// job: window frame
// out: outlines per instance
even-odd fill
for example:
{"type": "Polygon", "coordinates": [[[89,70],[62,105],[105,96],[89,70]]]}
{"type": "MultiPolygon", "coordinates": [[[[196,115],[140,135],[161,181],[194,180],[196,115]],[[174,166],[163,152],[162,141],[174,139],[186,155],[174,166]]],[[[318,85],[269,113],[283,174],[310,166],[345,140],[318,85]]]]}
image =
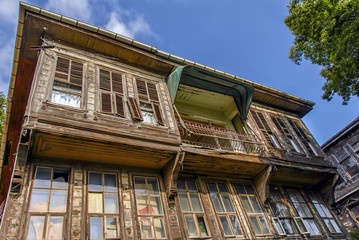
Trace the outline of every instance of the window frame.
{"type": "Polygon", "coordinates": [[[236,207],[234,203],[233,205],[232,193],[230,192],[228,184],[223,182],[217,181],[208,181],[207,184],[208,191],[211,202],[220,227],[222,233],[225,238],[234,238],[232,237],[244,238],[245,236],[243,225],[236,210],[236,207]],[[219,188],[218,184],[222,184],[226,188],[227,192],[223,192],[228,194],[228,198],[233,208],[233,212],[226,211],[226,207],[224,202],[223,199],[222,193],[219,188]],[[211,193],[218,193],[221,203],[223,210],[222,212],[217,212],[216,206],[215,204],[211,193]],[[225,218],[232,233],[231,235],[226,235],[226,231],[223,226],[223,224],[221,220],[221,217],[225,217],[225,218]],[[236,231],[233,226],[233,222],[231,221],[231,217],[235,217],[235,221],[236,219],[241,233],[240,235],[236,235],[236,231]],[[218,192],[212,192],[210,189],[210,184],[215,184],[217,191],[218,192]]]}
{"type": "Polygon", "coordinates": [[[199,191],[198,185],[196,181],[192,179],[186,179],[182,178],[177,181],[178,184],[182,180],[186,189],[181,189],[178,185],[177,190],[177,194],[178,198],[179,206],[181,210],[183,220],[188,239],[204,239],[211,238],[211,236],[205,215],[205,213],[202,200],[201,195],[199,191]],[[186,218],[186,216],[192,216],[197,232],[197,236],[190,236],[190,235],[186,218]],[[202,211],[195,211],[192,205],[193,205],[191,199],[190,193],[196,193],[198,197],[200,205],[202,211]],[[183,210],[183,206],[181,204],[181,199],[180,194],[181,192],[186,194],[189,206],[191,208],[190,211],[187,211],[183,210]],[[198,222],[198,218],[202,218],[207,235],[202,237],[202,233],[198,222]],[[189,189],[188,185],[188,181],[192,182],[195,186],[197,190],[189,189]]]}
{"type": "Polygon", "coordinates": [[[251,184],[233,183],[236,193],[236,194],[241,204],[243,209],[249,220],[248,222],[249,222],[254,232],[256,237],[270,236],[273,235],[273,234],[270,229],[269,221],[267,220],[266,215],[263,210],[263,207],[261,203],[258,198],[256,191],[253,185],[251,184]],[[262,232],[262,234],[257,234],[253,223],[251,219],[253,217],[255,217],[258,224],[262,232]],[[252,212],[248,212],[242,199],[242,197],[246,197],[250,206],[250,208],[254,211],[252,212]],[[257,204],[257,207],[259,207],[261,212],[256,212],[255,207],[251,199],[255,200],[257,204]],[[265,228],[262,223],[260,219],[261,218],[265,219],[264,220],[269,233],[265,233],[265,228]],[[242,186],[245,191],[245,193],[240,193],[238,189],[238,186],[242,186]],[[248,192],[247,189],[248,185],[250,187],[253,193],[248,192]]]}
{"type": "Polygon", "coordinates": [[[62,217],[62,238],[68,235],[69,209],[71,209],[71,201],[69,201],[69,197],[71,193],[72,177],[72,170],[70,167],[64,166],[40,165],[36,165],[32,167],[31,173],[31,184],[30,191],[27,206],[26,229],[25,234],[26,238],[28,238],[31,221],[31,217],[44,217],[43,224],[42,239],[47,239],[49,234],[49,222],[51,217],[62,217]],[[31,207],[34,194],[34,189],[44,190],[48,190],[47,203],[47,211],[31,211],[31,207]],[[50,211],[51,199],[52,191],[66,191],[66,198],[65,207],[64,211],[50,211]],[[50,187],[41,187],[35,186],[35,182],[37,174],[39,168],[51,169],[50,187]],[[53,187],[54,177],[54,169],[65,171],[67,171],[67,185],[66,189],[53,187]]]}
{"type": "Polygon", "coordinates": [[[87,230],[88,238],[91,239],[91,218],[102,218],[102,233],[103,239],[107,239],[107,218],[117,218],[117,238],[112,239],[121,239],[122,234],[121,211],[121,205],[122,207],[121,201],[120,188],[121,184],[120,179],[120,173],[116,172],[105,171],[91,170],[86,171],[87,179],[86,186],[86,190],[87,204],[86,202],[87,230]],[[105,213],[105,193],[116,193],[112,191],[105,191],[105,174],[111,175],[115,175],[116,179],[117,208],[117,213],[105,213]],[[98,212],[90,212],[90,193],[102,193],[102,213],[98,212]],[[101,174],[102,187],[102,191],[90,190],[90,180],[91,182],[90,175],[92,173],[96,173],[101,174]]]}
{"type": "MultiPolygon", "coordinates": [[[[133,184],[134,196],[133,206],[136,211],[135,217],[138,225],[139,232],[139,236],[143,239],[151,240],[160,239],[170,239],[168,229],[169,231],[169,227],[167,223],[168,221],[166,211],[166,206],[164,202],[163,189],[162,183],[160,177],[155,175],[149,175],[133,174],[132,177],[133,184]],[[152,196],[157,196],[160,198],[160,202],[162,209],[162,214],[139,214],[138,203],[138,199],[136,191],[136,177],[138,178],[142,178],[146,179],[145,182],[146,186],[147,184],[147,179],[156,179],[159,193],[158,195],[154,195],[152,196]],[[150,223],[152,238],[142,238],[142,230],[141,219],[144,218],[150,218],[150,223]],[[163,226],[164,230],[165,238],[156,238],[156,234],[154,228],[154,219],[159,219],[162,218],[163,220],[163,226]]],[[[152,194],[145,194],[139,194],[142,196],[146,195],[148,198],[152,194]]],[[[150,205],[147,202],[148,199],[146,199],[146,205],[150,205]]]]}
{"type": "Polygon", "coordinates": [[[359,173],[359,166],[358,162],[354,159],[354,157],[348,154],[348,156],[339,162],[340,165],[345,172],[348,176],[351,179],[358,175],[359,173]],[[347,168],[342,164],[347,160],[351,160],[354,164],[351,168],[347,168]],[[357,169],[354,174],[351,174],[349,171],[353,168],[357,168],[357,169]]]}
{"type": "Polygon", "coordinates": [[[77,109],[83,110],[85,105],[85,99],[86,93],[85,95],[86,83],[85,79],[86,67],[86,61],[79,58],[67,55],[61,54],[56,53],[56,59],[53,72],[52,79],[51,89],[49,91],[49,101],[51,104],[77,109]],[[78,96],[80,100],[79,106],[72,106],[68,104],[64,104],[53,101],[53,90],[74,96],[78,96]],[[71,78],[72,64],[74,61],[78,63],[82,64],[82,72],[81,87],[79,84],[75,84],[70,82],[71,78]],[[67,77],[66,81],[60,80],[56,80],[56,74],[65,75],[65,72],[57,71],[59,59],[64,59],[69,61],[69,65],[67,73],[67,77]],[[65,87],[61,88],[61,86],[56,86],[56,83],[61,84],[72,86],[79,88],[81,88],[79,93],[69,90],[71,88],[63,86],[65,87]]]}

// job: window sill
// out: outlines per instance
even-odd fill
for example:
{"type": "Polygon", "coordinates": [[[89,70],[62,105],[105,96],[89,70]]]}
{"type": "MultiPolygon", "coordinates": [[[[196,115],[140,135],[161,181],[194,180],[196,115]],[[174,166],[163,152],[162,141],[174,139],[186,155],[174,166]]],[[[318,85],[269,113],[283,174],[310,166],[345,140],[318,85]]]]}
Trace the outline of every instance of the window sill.
{"type": "Polygon", "coordinates": [[[89,112],[88,111],[84,109],[75,107],[73,107],[65,105],[58,104],[46,101],[43,101],[42,104],[41,109],[46,110],[48,108],[54,108],[63,110],[76,112],[85,114],[89,112]]]}

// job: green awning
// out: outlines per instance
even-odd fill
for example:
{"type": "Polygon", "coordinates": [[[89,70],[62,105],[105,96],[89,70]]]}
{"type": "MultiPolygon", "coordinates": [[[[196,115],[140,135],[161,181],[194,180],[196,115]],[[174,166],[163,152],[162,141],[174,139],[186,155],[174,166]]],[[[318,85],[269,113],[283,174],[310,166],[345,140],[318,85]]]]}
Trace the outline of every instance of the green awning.
{"type": "Polygon", "coordinates": [[[167,84],[172,104],[175,102],[176,94],[180,83],[186,85],[202,89],[231,96],[233,97],[243,121],[246,119],[248,114],[251,102],[253,97],[254,89],[252,86],[241,83],[229,77],[224,76],[201,69],[191,66],[181,66],[174,70],[167,79],[167,84]]]}

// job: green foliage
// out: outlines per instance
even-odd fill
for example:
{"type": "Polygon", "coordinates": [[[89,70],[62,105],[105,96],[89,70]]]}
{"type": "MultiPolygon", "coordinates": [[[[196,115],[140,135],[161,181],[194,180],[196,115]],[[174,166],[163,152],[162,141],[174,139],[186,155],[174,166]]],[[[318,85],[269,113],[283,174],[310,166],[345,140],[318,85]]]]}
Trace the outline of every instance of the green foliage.
{"type": "Polygon", "coordinates": [[[303,57],[315,64],[322,66],[321,74],[326,80],[323,87],[324,93],[322,98],[330,101],[336,93],[343,98],[343,104],[347,104],[351,97],[355,96],[359,97],[359,0],[292,0],[288,6],[290,15],[285,19],[285,23],[292,32],[295,37],[294,44],[290,50],[290,59],[299,65],[303,57]]]}
{"type": "Polygon", "coordinates": [[[355,229],[351,231],[350,230],[350,234],[353,240],[359,240],[359,229],[355,229]]]}
{"type": "Polygon", "coordinates": [[[6,107],[7,101],[5,95],[4,96],[3,92],[0,92],[0,141],[2,136],[5,121],[6,107]]]}

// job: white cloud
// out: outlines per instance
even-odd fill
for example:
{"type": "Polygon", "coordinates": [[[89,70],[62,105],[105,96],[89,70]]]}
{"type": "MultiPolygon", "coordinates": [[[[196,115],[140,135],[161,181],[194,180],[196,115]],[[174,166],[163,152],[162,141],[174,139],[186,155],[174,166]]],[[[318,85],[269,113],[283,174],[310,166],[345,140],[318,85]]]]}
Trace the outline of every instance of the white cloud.
{"type": "Polygon", "coordinates": [[[105,25],[105,28],[109,30],[128,37],[133,38],[137,35],[140,34],[153,35],[151,36],[159,37],[154,33],[152,32],[149,24],[144,20],[143,16],[127,11],[117,11],[111,13],[109,22],[105,25]]]}
{"type": "Polygon", "coordinates": [[[46,3],[44,8],[54,12],[58,13],[77,19],[88,22],[90,20],[91,16],[91,8],[89,2],[89,0],[48,0],[48,2],[46,3]]]}
{"type": "Polygon", "coordinates": [[[14,49],[14,39],[10,39],[12,40],[7,41],[7,43],[2,44],[0,50],[0,91],[3,91],[4,94],[7,95],[9,81],[10,79],[12,66],[12,62],[14,49]]]}
{"type": "Polygon", "coordinates": [[[5,21],[6,23],[15,24],[16,24],[19,10],[19,2],[15,0],[0,0],[0,19],[1,21],[5,21]]]}

